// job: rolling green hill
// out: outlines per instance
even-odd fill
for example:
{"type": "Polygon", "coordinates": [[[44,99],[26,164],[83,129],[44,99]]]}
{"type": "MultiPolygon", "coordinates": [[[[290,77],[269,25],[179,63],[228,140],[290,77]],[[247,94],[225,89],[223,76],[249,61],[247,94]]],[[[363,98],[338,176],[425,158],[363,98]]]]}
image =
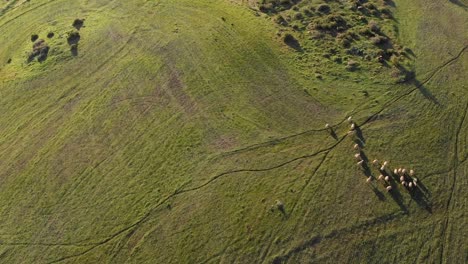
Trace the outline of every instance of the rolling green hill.
{"type": "Polygon", "coordinates": [[[275,1],[205,0],[146,0],[124,1],[98,0],[8,0],[0,5],[0,263],[466,263],[468,259],[468,186],[468,3],[464,0],[275,1]],[[411,188],[401,185],[393,170],[402,167],[415,170],[418,186],[411,188]],[[373,160],[388,161],[389,184],[379,179],[379,168],[371,164],[373,160]],[[356,164],[354,144],[359,144],[365,168],[356,164]],[[357,128],[351,133],[347,118],[351,116],[357,128]]]}

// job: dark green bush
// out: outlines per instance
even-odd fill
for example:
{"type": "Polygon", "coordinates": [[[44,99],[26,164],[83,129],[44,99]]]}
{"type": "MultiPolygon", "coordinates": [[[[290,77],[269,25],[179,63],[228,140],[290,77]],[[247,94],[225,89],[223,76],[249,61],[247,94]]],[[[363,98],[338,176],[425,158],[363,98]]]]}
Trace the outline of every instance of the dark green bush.
{"type": "Polygon", "coordinates": [[[317,7],[317,11],[321,12],[322,13],[329,13],[331,9],[329,5],[325,4],[321,4],[317,7]]]}

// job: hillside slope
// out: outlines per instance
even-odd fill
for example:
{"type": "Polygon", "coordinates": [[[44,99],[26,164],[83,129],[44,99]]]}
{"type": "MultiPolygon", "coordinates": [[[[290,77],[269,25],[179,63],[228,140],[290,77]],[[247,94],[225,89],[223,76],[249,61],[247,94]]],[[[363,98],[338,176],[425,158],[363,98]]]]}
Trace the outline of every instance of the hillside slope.
{"type": "MultiPolygon", "coordinates": [[[[464,1],[395,0],[390,7],[394,17],[380,20],[392,33],[394,42],[412,51],[406,65],[415,75],[401,83],[392,77],[395,67],[342,54],[343,64],[323,57],[322,50],[328,43],[317,43],[299,29],[277,25],[274,13],[260,12],[255,1],[199,0],[76,1],[54,0],[10,1],[1,5],[0,20],[0,211],[0,263],[416,263],[462,263],[468,259],[467,197],[468,153],[468,15],[464,1]],[[376,179],[380,173],[369,162],[370,170],[362,172],[353,156],[355,141],[362,145],[361,157],[389,161],[389,168],[403,167],[416,170],[419,186],[411,192],[393,179],[391,193],[376,179]],[[284,38],[288,32],[297,40],[301,49],[285,45],[284,38]],[[349,134],[349,115],[359,128],[353,136],[349,134]],[[350,60],[358,61],[360,69],[349,71],[350,60]],[[366,174],[372,175],[374,181],[366,184],[366,174]],[[334,134],[324,127],[327,122],[332,126],[334,134]]],[[[321,1],[296,1],[317,6],[321,1]]]]}

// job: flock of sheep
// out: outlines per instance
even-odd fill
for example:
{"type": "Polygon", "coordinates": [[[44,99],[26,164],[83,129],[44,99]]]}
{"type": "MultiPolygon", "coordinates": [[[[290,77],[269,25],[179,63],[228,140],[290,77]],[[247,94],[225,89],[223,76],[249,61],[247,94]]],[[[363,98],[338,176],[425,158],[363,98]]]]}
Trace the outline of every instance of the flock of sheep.
{"type": "MultiPolygon", "coordinates": [[[[404,168],[394,168],[393,171],[389,168],[389,161],[384,161],[382,165],[376,158],[372,162],[373,165],[377,167],[380,173],[377,180],[381,182],[389,193],[392,189],[391,181],[393,180],[397,181],[399,180],[402,186],[403,186],[410,190],[418,186],[418,180],[415,176],[415,173],[413,169],[408,170],[404,168]]],[[[356,143],[353,147],[354,150],[359,152],[354,154],[354,157],[357,161],[357,166],[364,170],[368,168],[366,160],[361,156],[361,148],[360,144],[356,143]]],[[[353,121],[351,116],[347,119],[350,124],[350,129],[347,135],[355,135],[357,126],[353,121]]],[[[371,183],[373,179],[373,175],[369,175],[367,179],[367,183],[371,183]]],[[[329,124],[325,124],[327,129],[332,129],[329,124]]]]}

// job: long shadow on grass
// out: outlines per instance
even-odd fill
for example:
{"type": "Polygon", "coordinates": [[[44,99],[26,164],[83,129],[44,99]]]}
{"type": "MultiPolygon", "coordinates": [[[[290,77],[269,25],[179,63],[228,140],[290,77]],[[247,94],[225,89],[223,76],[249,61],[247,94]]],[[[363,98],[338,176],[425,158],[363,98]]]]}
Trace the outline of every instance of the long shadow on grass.
{"type": "Polygon", "coordinates": [[[393,190],[389,192],[392,198],[398,205],[403,212],[407,214],[408,210],[404,203],[404,200],[400,192],[398,191],[397,187],[397,183],[393,182],[391,183],[392,189],[393,190]]]}
{"type": "Polygon", "coordinates": [[[426,210],[430,213],[432,214],[432,209],[430,201],[427,198],[422,191],[418,188],[412,188],[414,189],[410,191],[411,198],[422,208],[426,210]]]}
{"type": "Polygon", "coordinates": [[[468,7],[467,5],[463,3],[458,0],[450,0],[450,2],[465,9],[467,9],[468,7]]]}
{"type": "Polygon", "coordinates": [[[420,92],[423,96],[432,102],[438,105],[440,104],[438,100],[436,98],[424,85],[425,84],[421,82],[415,78],[414,79],[413,77],[412,82],[420,92]]]}
{"type": "Polygon", "coordinates": [[[371,188],[372,190],[380,201],[385,201],[386,199],[384,194],[378,190],[379,189],[374,186],[371,186],[371,188]]]}

